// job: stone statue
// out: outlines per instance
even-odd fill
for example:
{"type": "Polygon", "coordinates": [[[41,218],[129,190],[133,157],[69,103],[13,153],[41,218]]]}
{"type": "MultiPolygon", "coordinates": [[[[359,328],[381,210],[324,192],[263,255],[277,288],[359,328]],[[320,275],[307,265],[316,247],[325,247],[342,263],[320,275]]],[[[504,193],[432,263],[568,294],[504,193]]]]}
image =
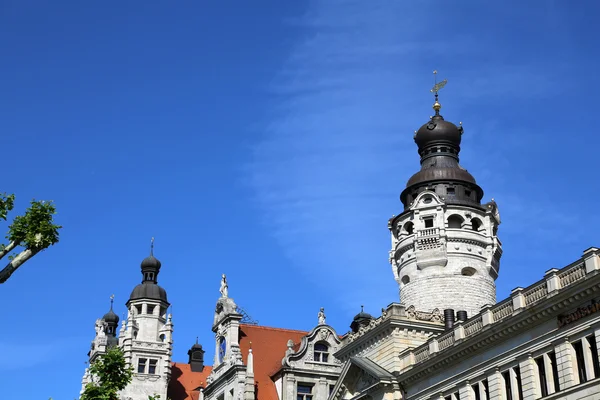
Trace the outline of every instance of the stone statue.
{"type": "Polygon", "coordinates": [[[326,324],[326,317],[324,312],[324,308],[322,306],[318,314],[318,323],[319,325],[323,325],[326,324]]]}
{"type": "Polygon", "coordinates": [[[222,274],[222,277],[220,289],[221,297],[223,298],[227,298],[228,296],[228,286],[225,274],[222,274]]]}

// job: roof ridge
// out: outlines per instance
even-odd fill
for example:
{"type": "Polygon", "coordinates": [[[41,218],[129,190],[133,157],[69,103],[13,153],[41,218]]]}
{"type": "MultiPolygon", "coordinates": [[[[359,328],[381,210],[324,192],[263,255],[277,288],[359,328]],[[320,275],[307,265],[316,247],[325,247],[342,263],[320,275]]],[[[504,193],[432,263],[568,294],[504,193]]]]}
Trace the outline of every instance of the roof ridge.
{"type": "Polygon", "coordinates": [[[292,332],[308,334],[310,331],[301,330],[285,328],[274,327],[261,325],[244,324],[240,324],[240,326],[254,328],[258,328],[266,330],[284,331],[288,332],[292,332]]]}

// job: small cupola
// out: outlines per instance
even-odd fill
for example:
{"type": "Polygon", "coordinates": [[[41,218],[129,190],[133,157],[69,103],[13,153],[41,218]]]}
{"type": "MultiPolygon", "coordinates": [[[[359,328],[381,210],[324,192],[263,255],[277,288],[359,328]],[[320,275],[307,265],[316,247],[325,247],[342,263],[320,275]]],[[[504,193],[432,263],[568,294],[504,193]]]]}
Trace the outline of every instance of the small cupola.
{"type": "Polygon", "coordinates": [[[193,372],[202,372],[204,368],[204,354],[205,352],[200,344],[198,344],[198,338],[196,338],[196,342],[191,348],[188,352],[189,360],[190,367],[193,372]]]}
{"type": "Polygon", "coordinates": [[[110,300],[110,310],[101,318],[106,324],[106,332],[107,336],[115,337],[117,332],[119,320],[118,316],[113,310],[114,295],[111,295],[110,300]]]}
{"type": "Polygon", "coordinates": [[[350,327],[353,333],[357,333],[361,326],[367,326],[373,318],[372,315],[368,314],[369,313],[364,312],[364,306],[361,305],[361,312],[359,313],[354,317],[350,327]]]}

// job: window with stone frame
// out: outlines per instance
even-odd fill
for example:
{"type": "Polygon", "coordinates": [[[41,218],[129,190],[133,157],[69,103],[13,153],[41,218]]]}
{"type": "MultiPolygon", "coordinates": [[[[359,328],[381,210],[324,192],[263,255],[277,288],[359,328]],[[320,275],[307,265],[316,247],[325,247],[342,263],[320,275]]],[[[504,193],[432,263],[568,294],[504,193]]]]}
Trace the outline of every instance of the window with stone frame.
{"type": "Polygon", "coordinates": [[[329,346],[323,342],[319,342],[314,344],[314,361],[320,362],[324,362],[324,363],[328,362],[329,354],[329,346]]]}
{"type": "Polygon", "coordinates": [[[157,374],[157,364],[158,360],[156,359],[150,359],[149,361],[148,370],[148,374],[154,375],[157,374]]]}
{"type": "Polygon", "coordinates": [[[312,392],[313,385],[312,384],[304,383],[298,383],[297,388],[297,400],[312,400],[313,397],[312,392]]]}
{"type": "Polygon", "coordinates": [[[147,359],[145,358],[139,358],[138,361],[137,373],[144,374],[146,370],[147,359]]]}

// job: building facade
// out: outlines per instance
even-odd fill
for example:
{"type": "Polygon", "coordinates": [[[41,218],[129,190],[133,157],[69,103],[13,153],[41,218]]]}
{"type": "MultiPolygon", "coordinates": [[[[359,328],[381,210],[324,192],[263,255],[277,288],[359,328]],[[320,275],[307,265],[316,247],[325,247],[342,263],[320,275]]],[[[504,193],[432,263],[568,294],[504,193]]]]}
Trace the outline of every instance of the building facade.
{"type": "MultiPolygon", "coordinates": [[[[433,115],[415,134],[421,168],[410,178],[400,196],[403,210],[387,222],[393,243],[389,255],[393,276],[398,283],[400,296],[374,316],[362,311],[352,319],[348,333],[340,334],[326,323],[325,309],[319,311],[316,325],[307,332],[249,324],[229,293],[227,278],[223,275],[213,321],[215,355],[212,366],[204,365],[204,350],[198,342],[190,348],[188,363],[172,362],[173,324],[169,315],[166,291],[156,283],[161,263],[151,255],[142,262],[142,283],[135,287],[127,303],[128,315],[116,337],[119,319],[112,310],[96,323],[96,334],[89,355],[91,363],[111,345],[120,345],[135,372],[132,384],[122,393],[122,399],[139,400],[155,394],[174,400],[360,400],[477,400],[600,399],[600,249],[586,249],[580,259],[561,269],[549,269],[542,279],[525,288],[515,288],[509,297],[497,303],[495,281],[499,277],[502,246],[498,236],[500,221],[498,204],[493,200],[482,204],[483,190],[472,175],[458,163],[463,127],[444,120],[436,90],[433,115]]],[[[83,385],[95,379],[85,370],[83,385]]]]}

